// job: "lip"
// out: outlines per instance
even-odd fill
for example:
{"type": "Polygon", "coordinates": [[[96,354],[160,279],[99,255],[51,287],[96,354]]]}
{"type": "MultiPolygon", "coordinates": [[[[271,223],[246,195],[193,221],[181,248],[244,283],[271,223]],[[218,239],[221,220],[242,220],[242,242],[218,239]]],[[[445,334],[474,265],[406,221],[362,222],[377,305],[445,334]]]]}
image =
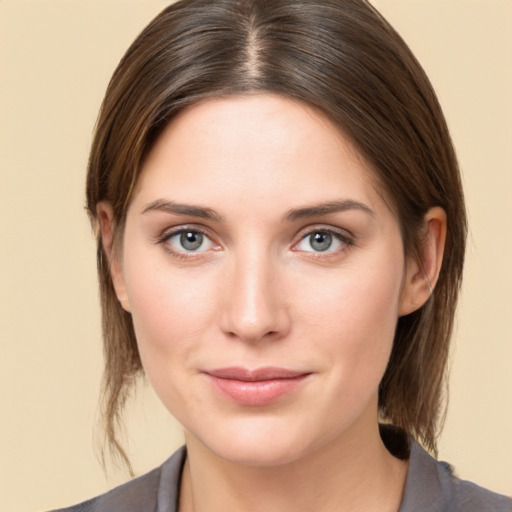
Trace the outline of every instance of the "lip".
{"type": "Polygon", "coordinates": [[[310,373],[275,367],[264,367],[250,370],[240,367],[223,368],[207,370],[205,372],[213,386],[220,394],[241,405],[252,406],[261,406],[270,404],[291,393],[301,386],[310,373]]]}

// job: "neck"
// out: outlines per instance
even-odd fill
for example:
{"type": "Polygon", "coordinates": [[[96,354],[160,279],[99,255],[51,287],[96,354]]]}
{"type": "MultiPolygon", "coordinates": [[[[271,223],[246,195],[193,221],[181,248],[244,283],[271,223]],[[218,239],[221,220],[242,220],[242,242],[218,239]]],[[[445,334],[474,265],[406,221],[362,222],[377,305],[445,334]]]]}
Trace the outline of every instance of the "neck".
{"type": "Polygon", "coordinates": [[[291,462],[272,466],[246,466],[232,463],[211,452],[194,437],[187,433],[188,458],[184,469],[180,497],[180,512],[203,512],[209,510],[260,512],[271,510],[276,512],[293,510],[299,512],[321,510],[325,512],[396,511],[399,507],[407,472],[407,463],[392,456],[385,447],[379,433],[377,421],[372,425],[361,430],[361,425],[356,425],[331,442],[291,462]]]}

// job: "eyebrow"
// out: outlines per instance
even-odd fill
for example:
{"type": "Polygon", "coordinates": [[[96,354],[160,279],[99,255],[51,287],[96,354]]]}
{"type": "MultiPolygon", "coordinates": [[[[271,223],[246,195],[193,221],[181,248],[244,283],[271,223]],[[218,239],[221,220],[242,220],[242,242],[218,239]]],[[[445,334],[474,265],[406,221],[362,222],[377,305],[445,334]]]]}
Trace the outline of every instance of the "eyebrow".
{"type": "MultiPolygon", "coordinates": [[[[289,210],[282,220],[290,222],[302,219],[317,217],[350,210],[358,210],[367,214],[373,218],[376,213],[366,205],[360,202],[354,200],[346,199],[347,200],[332,201],[319,204],[289,210]]],[[[184,215],[221,222],[223,221],[223,217],[210,208],[195,205],[179,203],[173,201],[161,199],[157,199],[146,206],[142,212],[144,214],[153,211],[161,211],[174,214],[184,215]]]]}
{"type": "Polygon", "coordinates": [[[194,205],[178,203],[172,201],[161,199],[159,199],[152,202],[145,207],[142,213],[143,214],[153,211],[161,211],[174,214],[184,215],[221,222],[222,222],[223,218],[213,210],[209,208],[194,205]]]}
{"type": "Polygon", "coordinates": [[[315,217],[351,210],[358,210],[368,214],[371,218],[375,217],[375,212],[365,204],[354,200],[346,199],[345,200],[333,201],[305,207],[293,209],[288,211],[284,218],[287,221],[293,221],[301,219],[305,219],[315,217]]]}

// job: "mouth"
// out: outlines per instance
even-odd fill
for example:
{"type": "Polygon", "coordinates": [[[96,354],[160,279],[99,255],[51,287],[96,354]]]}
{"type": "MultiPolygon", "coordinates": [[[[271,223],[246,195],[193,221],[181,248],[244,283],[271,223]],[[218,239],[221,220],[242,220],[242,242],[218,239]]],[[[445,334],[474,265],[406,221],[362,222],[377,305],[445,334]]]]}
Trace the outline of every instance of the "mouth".
{"type": "Polygon", "coordinates": [[[241,405],[250,406],[261,406],[270,404],[291,393],[300,387],[311,373],[275,367],[264,367],[251,370],[239,367],[229,367],[204,371],[216,391],[225,397],[241,405]]]}

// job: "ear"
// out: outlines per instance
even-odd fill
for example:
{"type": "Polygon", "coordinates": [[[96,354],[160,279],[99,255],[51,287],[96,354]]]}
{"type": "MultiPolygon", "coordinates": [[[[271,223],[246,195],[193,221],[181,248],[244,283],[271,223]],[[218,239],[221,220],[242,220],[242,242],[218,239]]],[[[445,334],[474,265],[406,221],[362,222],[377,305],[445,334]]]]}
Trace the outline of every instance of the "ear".
{"type": "Polygon", "coordinates": [[[430,208],[424,218],[423,232],[417,255],[412,255],[406,259],[406,268],[399,312],[400,316],[406,315],[420,308],[429,298],[437,282],[442,263],[445,244],[447,220],[445,211],[439,207],[430,208]]]}
{"type": "Polygon", "coordinates": [[[109,265],[110,274],[117,297],[121,305],[126,311],[130,312],[130,308],[126,288],[120,256],[120,251],[114,246],[114,233],[113,210],[111,204],[104,201],[97,203],[96,212],[99,224],[102,246],[104,253],[109,265]]]}

